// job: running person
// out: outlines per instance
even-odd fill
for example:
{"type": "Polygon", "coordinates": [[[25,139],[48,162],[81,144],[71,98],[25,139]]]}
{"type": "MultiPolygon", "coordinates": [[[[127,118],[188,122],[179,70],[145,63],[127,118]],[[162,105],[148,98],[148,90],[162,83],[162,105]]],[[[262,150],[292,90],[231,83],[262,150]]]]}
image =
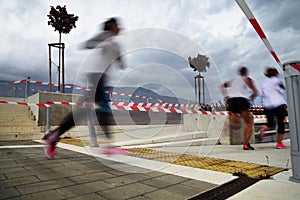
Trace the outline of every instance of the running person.
{"type": "MultiPolygon", "coordinates": [[[[100,112],[97,113],[98,120],[107,138],[110,138],[110,131],[107,125],[109,125],[113,119],[110,107],[109,108],[108,102],[105,91],[106,82],[106,75],[109,67],[116,63],[121,69],[125,68],[121,58],[121,54],[119,45],[112,39],[119,34],[120,30],[118,22],[116,18],[111,18],[104,22],[103,31],[92,38],[85,43],[84,48],[87,49],[94,49],[97,54],[94,61],[97,62],[90,64],[86,64],[84,67],[84,72],[87,79],[89,83],[89,86],[93,92],[89,92],[85,97],[85,101],[98,104],[100,107],[100,112]]],[[[75,112],[70,112],[63,120],[57,128],[53,130],[48,134],[46,134],[43,138],[47,146],[45,153],[46,153],[47,157],[53,159],[56,154],[56,145],[59,137],[71,128],[75,126],[74,115],[80,118],[87,117],[81,113],[75,112]]]]}
{"type": "Polygon", "coordinates": [[[265,114],[267,118],[267,124],[261,127],[260,131],[260,135],[261,139],[265,134],[265,131],[269,130],[275,126],[275,116],[277,120],[277,132],[278,136],[276,147],[278,149],[285,149],[286,147],[282,142],[284,134],[284,120],[287,113],[286,100],[285,102],[284,96],[285,92],[285,88],[282,81],[278,77],[278,72],[276,68],[267,68],[264,74],[267,77],[263,83],[260,92],[260,96],[262,96],[265,109],[265,114]]]}
{"type": "Polygon", "coordinates": [[[253,92],[250,96],[250,100],[254,100],[258,93],[253,81],[248,75],[248,69],[245,67],[239,67],[239,76],[232,80],[224,83],[221,86],[221,91],[227,101],[228,105],[227,109],[230,113],[229,118],[230,116],[230,123],[233,123],[232,126],[237,126],[237,122],[240,122],[240,117],[245,120],[246,125],[244,135],[244,141],[243,150],[254,150],[254,147],[249,143],[251,135],[253,131],[253,125],[254,121],[253,114],[249,110],[251,104],[250,103],[248,97],[249,92],[248,88],[253,92]]]}

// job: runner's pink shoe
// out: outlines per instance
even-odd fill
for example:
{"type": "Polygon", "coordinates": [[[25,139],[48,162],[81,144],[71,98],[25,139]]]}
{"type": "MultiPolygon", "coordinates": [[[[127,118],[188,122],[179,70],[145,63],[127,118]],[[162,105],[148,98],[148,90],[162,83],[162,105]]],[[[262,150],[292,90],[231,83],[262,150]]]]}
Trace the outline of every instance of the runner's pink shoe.
{"type": "Polygon", "coordinates": [[[262,127],[259,132],[260,132],[260,136],[261,140],[266,134],[266,132],[262,127]]]}
{"type": "Polygon", "coordinates": [[[286,149],[287,147],[282,143],[277,143],[276,145],[276,149],[286,149]]]}
{"type": "Polygon", "coordinates": [[[125,154],[129,152],[129,150],[127,149],[120,148],[114,147],[110,147],[112,148],[106,148],[102,150],[102,153],[105,154],[125,154]]]}
{"type": "Polygon", "coordinates": [[[44,148],[44,152],[46,156],[50,159],[54,159],[55,156],[57,152],[56,145],[58,140],[56,136],[52,134],[48,134],[43,137],[43,140],[45,140],[46,147],[44,148]]]}
{"type": "Polygon", "coordinates": [[[262,131],[260,134],[261,139],[262,138],[266,135],[265,131],[262,131]]]}

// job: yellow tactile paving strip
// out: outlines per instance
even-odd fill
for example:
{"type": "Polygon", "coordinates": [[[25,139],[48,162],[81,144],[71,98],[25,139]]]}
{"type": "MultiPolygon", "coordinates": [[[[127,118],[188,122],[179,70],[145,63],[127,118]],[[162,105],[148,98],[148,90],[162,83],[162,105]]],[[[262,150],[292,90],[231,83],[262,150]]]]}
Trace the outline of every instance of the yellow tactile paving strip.
{"type": "MultiPolygon", "coordinates": [[[[186,166],[203,169],[232,174],[240,175],[244,175],[252,178],[259,179],[269,178],[271,176],[285,170],[284,168],[275,167],[271,166],[263,165],[252,163],[236,161],[215,158],[203,157],[185,154],[179,154],[171,152],[166,152],[149,149],[141,148],[134,148],[130,150],[129,155],[132,156],[152,160],[170,163],[173,164],[186,166]]],[[[60,142],[80,146],[86,146],[90,143],[84,140],[69,138],[64,138],[60,140],[60,142]]]]}
{"type": "Polygon", "coordinates": [[[87,146],[89,145],[89,141],[87,140],[83,140],[71,138],[60,138],[59,141],[60,142],[73,145],[80,146],[82,147],[87,146]]]}

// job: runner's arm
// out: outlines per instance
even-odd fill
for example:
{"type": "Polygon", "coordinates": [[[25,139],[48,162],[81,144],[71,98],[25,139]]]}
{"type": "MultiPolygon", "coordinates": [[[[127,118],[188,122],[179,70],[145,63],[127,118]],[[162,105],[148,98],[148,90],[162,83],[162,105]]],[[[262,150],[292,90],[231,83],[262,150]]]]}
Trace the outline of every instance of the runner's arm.
{"type": "Polygon", "coordinates": [[[226,90],[227,87],[230,87],[231,82],[229,81],[227,82],[226,82],[220,85],[221,94],[226,98],[227,97],[226,90]]]}
{"type": "Polygon", "coordinates": [[[253,81],[250,77],[247,77],[246,79],[246,83],[248,86],[253,92],[251,96],[250,97],[251,100],[253,100],[257,97],[255,96],[258,96],[258,90],[257,90],[255,85],[253,81]]]}

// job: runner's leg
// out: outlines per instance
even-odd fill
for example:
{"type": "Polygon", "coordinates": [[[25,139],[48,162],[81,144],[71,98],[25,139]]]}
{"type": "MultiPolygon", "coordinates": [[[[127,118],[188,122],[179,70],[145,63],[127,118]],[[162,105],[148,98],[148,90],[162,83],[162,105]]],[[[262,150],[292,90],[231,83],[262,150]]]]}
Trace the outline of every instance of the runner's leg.
{"type": "Polygon", "coordinates": [[[244,145],[248,145],[253,131],[253,123],[254,119],[252,114],[249,110],[245,110],[241,112],[241,115],[245,122],[245,132],[244,145]]]}

